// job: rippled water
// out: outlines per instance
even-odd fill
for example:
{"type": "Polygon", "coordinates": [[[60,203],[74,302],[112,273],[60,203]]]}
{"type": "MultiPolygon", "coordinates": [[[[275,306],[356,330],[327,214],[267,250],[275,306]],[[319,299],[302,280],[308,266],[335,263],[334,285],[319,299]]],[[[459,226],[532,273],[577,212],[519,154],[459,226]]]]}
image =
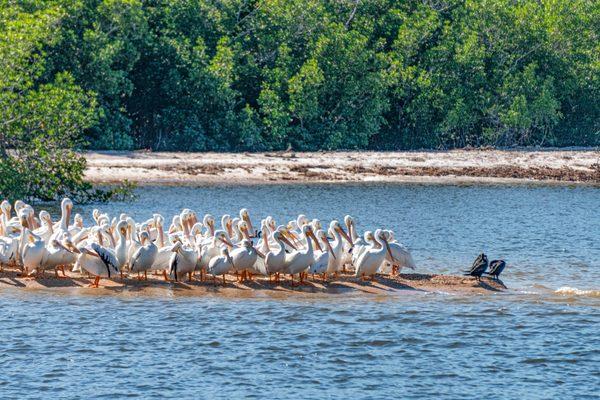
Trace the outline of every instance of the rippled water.
{"type": "MultiPolygon", "coordinates": [[[[481,251],[508,260],[504,278],[510,293],[471,296],[409,292],[389,297],[349,295],[279,299],[233,299],[214,296],[191,298],[166,290],[163,297],[127,293],[117,296],[74,295],[6,290],[0,292],[0,395],[9,398],[74,398],[139,396],[145,398],[259,398],[423,398],[598,398],[600,375],[600,262],[599,188],[384,185],[217,186],[194,188],[140,188],[137,202],[96,206],[111,213],[124,211],[142,219],[157,211],[169,216],[184,207],[220,215],[248,206],[255,221],[267,214],[286,221],[299,212],[325,220],[353,214],[360,230],[385,226],[396,230],[403,242],[411,247],[420,271],[458,273],[481,251]]],[[[88,220],[94,206],[76,207],[88,220]]]]}

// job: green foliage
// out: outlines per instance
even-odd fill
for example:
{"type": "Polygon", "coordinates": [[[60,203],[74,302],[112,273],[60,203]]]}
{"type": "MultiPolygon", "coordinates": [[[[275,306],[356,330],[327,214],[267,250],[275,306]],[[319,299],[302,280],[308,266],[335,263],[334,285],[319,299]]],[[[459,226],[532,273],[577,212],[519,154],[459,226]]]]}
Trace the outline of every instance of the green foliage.
{"type": "Polygon", "coordinates": [[[26,11],[11,3],[9,7],[0,8],[0,69],[0,122],[1,126],[0,143],[0,196],[9,199],[22,198],[42,200],[54,200],[66,195],[79,199],[95,197],[89,184],[83,181],[86,159],[73,150],[82,144],[81,132],[97,123],[96,114],[97,100],[94,92],[87,91],[78,86],[70,72],[47,73],[45,48],[56,44],[61,33],[58,27],[63,14],[59,8],[52,7],[26,11]]]}
{"type": "Polygon", "coordinates": [[[589,0],[442,0],[412,1],[382,0],[46,0],[38,2],[13,0],[1,6],[3,34],[0,38],[0,106],[0,132],[7,147],[14,148],[18,136],[42,131],[69,148],[80,146],[84,140],[90,148],[207,151],[249,151],[293,148],[299,150],[372,148],[377,149],[434,148],[493,145],[600,145],[600,2],[589,0]],[[29,122],[14,122],[15,116],[26,111],[29,122]]]}

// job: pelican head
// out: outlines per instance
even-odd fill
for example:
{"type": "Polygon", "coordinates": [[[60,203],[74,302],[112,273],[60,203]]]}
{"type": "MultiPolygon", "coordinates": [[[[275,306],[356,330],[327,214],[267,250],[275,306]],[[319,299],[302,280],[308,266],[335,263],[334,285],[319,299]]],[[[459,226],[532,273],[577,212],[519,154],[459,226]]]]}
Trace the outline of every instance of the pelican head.
{"type": "Polygon", "coordinates": [[[215,232],[215,238],[223,243],[228,246],[233,248],[234,246],[231,242],[227,236],[226,232],[222,230],[219,230],[215,232]]]}
{"type": "Polygon", "coordinates": [[[240,217],[242,221],[246,222],[249,232],[251,233],[250,236],[253,236],[254,233],[254,229],[252,223],[250,219],[248,210],[246,208],[242,208],[240,211],[240,217]]]}
{"type": "Polygon", "coordinates": [[[297,226],[300,228],[309,223],[309,221],[305,215],[303,214],[299,214],[296,220],[296,221],[297,226]]]}
{"type": "Polygon", "coordinates": [[[292,249],[297,250],[297,246],[296,246],[290,241],[286,235],[285,229],[281,226],[273,233],[273,237],[275,240],[279,240],[291,247],[292,249]]]}
{"type": "Polygon", "coordinates": [[[228,214],[226,214],[222,216],[221,221],[222,229],[226,230],[230,236],[233,234],[232,229],[232,220],[230,215],[228,214]]]}
{"type": "Polygon", "coordinates": [[[355,231],[354,219],[350,215],[346,215],[344,218],[344,222],[348,231],[349,235],[354,238],[356,238],[355,231]]]}
{"type": "Polygon", "coordinates": [[[149,242],[149,237],[150,237],[148,232],[144,230],[140,233],[140,242],[143,246],[148,240],[149,242]]]}
{"type": "Polygon", "coordinates": [[[351,246],[353,245],[353,241],[351,237],[345,232],[338,220],[332,220],[330,224],[330,230],[332,230],[338,232],[351,246]]]}
{"type": "Polygon", "coordinates": [[[258,256],[262,258],[265,258],[265,256],[262,252],[255,248],[253,243],[251,240],[245,239],[242,242],[242,247],[246,248],[246,250],[251,251],[255,251],[258,256]]]}
{"type": "Polygon", "coordinates": [[[322,230],[318,230],[316,234],[323,244],[325,244],[326,248],[333,257],[335,259],[337,258],[336,257],[332,247],[327,236],[327,234],[324,230],[320,229],[322,230]]]}
{"type": "Polygon", "coordinates": [[[5,200],[4,199],[0,205],[1,212],[2,211],[5,215],[8,220],[9,220],[12,207],[9,201],[5,200]]]}
{"type": "Polygon", "coordinates": [[[81,229],[83,228],[83,219],[81,215],[82,214],[77,213],[74,217],[74,222],[75,226],[81,229]]]}
{"type": "Polygon", "coordinates": [[[26,205],[23,201],[19,200],[16,200],[14,204],[14,209],[16,213],[19,213],[23,207],[27,206],[26,205]]]}
{"type": "Polygon", "coordinates": [[[196,222],[192,227],[190,231],[191,235],[194,236],[195,236],[201,233],[203,226],[201,222],[196,222]]]}
{"type": "Polygon", "coordinates": [[[287,226],[287,230],[295,230],[299,228],[299,227],[296,221],[292,220],[288,222],[287,226]]]}
{"type": "Polygon", "coordinates": [[[375,236],[377,240],[381,241],[384,245],[389,256],[392,261],[396,261],[392,254],[391,251],[388,241],[386,232],[385,231],[381,229],[377,229],[375,233],[375,236]]]}
{"type": "Polygon", "coordinates": [[[68,198],[63,198],[62,202],[61,203],[61,209],[67,209],[67,208],[71,209],[73,208],[73,204],[71,200],[68,198]]]}
{"type": "Polygon", "coordinates": [[[382,233],[383,233],[385,237],[388,242],[393,242],[394,240],[394,232],[391,230],[383,230],[382,233]]]}
{"type": "Polygon", "coordinates": [[[322,225],[320,221],[321,220],[319,220],[315,218],[311,222],[312,227],[314,231],[317,231],[322,229],[322,225]]]}
{"type": "Polygon", "coordinates": [[[344,222],[347,227],[348,227],[353,224],[354,220],[353,219],[350,215],[346,215],[344,218],[344,222]]]}
{"type": "Polygon", "coordinates": [[[179,215],[175,215],[172,220],[172,222],[168,232],[170,234],[172,234],[180,230],[181,230],[181,219],[179,215]]]}
{"type": "Polygon", "coordinates": [[[39,214],[40,221],[44,222],[45,224],[52,225],[52,222],[50,214],[45,210],[41,210],[39,214]]]}
{"type": "Polygon", "coordinates": [[[198,222],[198,220],[196,212],[192,210],[189,210],[189,216],[190,226],[192,226],[198,222]]]}
{"type": "Polygon", "coordinates": [[[205,214],[203,218],[203,225],[208,227],[209,231],[209,233],[212,237],[215,233],[215,217],[210,214],[205,214]]]}
{"type": "Polygon", "coordinates": [[[164,223],[164,219],[162,215],[157,213],[156,212],[153,216],[154,224],[157,229],[161,229],[162,228],[164,223]]]}
{"type": "Polygon", "coordinates": [[[116,228],[118,233],[124,237],[127,235],[128,223],[128,222],[124,220],[121,220],[117,223],[116,228]]]}
{"type": "Polygon", "coordinates": [[[266,219],[269,227],[272,230],[270,231],[275,231],[276,227],[276,223],[274,218],[273,217],[269,215],[266,219]]]}
{"type": "Polygon", "coordinates": [[[130,229],[130,231],[134,231],[136,226],[135,223],[134,219],[131,217],[127,217],[126,221],[128,226],[128,229],[130,229]]]}
{"type": "Polygon", "coordinates": [[[248,239],[251,237],[248,224],[244,221],[239,221],[238,226],[238,228],[245,238],[248,239]]]}
{"type": "Polygon", "coordinates": [[[304,235],[308,238],[308,237],[312,238],[316,240],[316,236],[315,236],[312,228],[309,224],[305,224],[302,228],[302,231],[304,235]]]}

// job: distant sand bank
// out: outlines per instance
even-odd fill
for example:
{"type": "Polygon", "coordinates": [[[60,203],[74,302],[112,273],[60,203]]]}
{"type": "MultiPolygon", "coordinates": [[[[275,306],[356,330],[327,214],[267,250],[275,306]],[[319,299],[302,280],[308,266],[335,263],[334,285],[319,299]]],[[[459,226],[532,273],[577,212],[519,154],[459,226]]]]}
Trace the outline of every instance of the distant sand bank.
{"type": "Polygon", "coordinates": [[[419,274],[402,274],[398,276],[377,276],[374,282],[362,280],[346,273],[325,283],[317,277],[297,286],[292,286],[287,278],[282,278],[280,283],[272,283],[265,277],[256,278],[249,282],[239,283],[234,275],[228,275],[226,285],[220,280],[215,284],[211,278],[202,282],[197,277],[191,282],[165,282],[161,276],[149,275],[147,281],[138,281],[135,277],[110,279],[102,279],[100,283],[101,287],[97,289],[86,287],[94,280],[77,273],[67,272],[67,278],[55,278],[53,272],[47,272],[45,277],[36,279],[19,277],[17,270],[5,269],[0,275],[0,289],[11,287],[32,290],[43,289],[73,293],[89,293],[104,294],[121,293],[162,294],[170,290],[176,290],[178,294],[194,296],[213,294],[229,297],[274,297],[349,294],[347,293],[382,295],[400,294],[404,291],[437,292],[464,294],[479,294],[505,291],[501,284],[485,277],[480,283],[473,278],[462,276],[419,274]]]}
{"type": "Polygon", "coordinates": [[[142,184],[170,184],[237,183],[326,182],[378,182],[469,183],[577,183],[600,184],[600,152],[592,149],[572,150],[468,150],[409,152],[323,152],[305,153],[297,152],[247,153],[93,152],[85,153],[88,163],[86,179],[94,183],[115,183],[125,179],[142,184]]]}

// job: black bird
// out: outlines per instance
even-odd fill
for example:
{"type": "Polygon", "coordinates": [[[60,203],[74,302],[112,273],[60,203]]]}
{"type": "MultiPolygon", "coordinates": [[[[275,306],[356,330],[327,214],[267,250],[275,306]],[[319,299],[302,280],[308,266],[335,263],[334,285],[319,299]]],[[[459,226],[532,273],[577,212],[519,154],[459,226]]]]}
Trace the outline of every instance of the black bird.
{"type": "Polygon", "coordinates": [[[494,277],[497,281],[499,279],[499,275],[502,273],[506,266],[506,264],[504,260],[492,260],[490,263],[490,271],[485,274],[487,274],[494,277]]]}
{"type": "Polygon", "coordinates": [[[482,252],[475,260],[470,270],[466,271],[465,275],[472,276],[476,277],[478,281],[480,280],[482,275],[484,274],[488,267],[488,260],[487,256],[482,252]]]}

